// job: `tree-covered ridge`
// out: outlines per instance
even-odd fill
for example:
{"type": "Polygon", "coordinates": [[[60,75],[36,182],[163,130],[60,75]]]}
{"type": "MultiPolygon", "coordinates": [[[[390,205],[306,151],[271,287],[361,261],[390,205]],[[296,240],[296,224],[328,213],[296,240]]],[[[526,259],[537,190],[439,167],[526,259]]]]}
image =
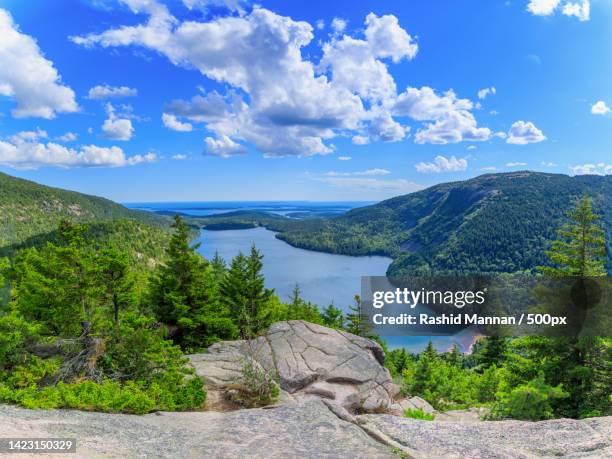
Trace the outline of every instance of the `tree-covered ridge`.
{"type": "MultiPolygon", "coordinates": [[[[608,243],[612,238],[612,176],[571,176],[528,172],[517,172],[505,174],[489,174],[465,181],[442,184],[411,194],[390,199],[371,206],[355,209],[339,217],[301,227],[299,222],[279,234],[279,238],[293,245],[308,249],[352,255],[384,254],[395,258],[387,273],[393,275],[439,272],[513,272],[532,269],[547,262],[545,252],[565,218],[565,214],[585,192],[591,197],[595,213],[601,216],[608,243]]],[[[612,267],[611,258],[612,251],[608,250],[608,268],[612,267]]]]}
{"type": "MultiPolygon", "coordinates": [[[[127,209],[123,206],[106,199],[65,190],[44,186],[39,184],[0,173],[0,250],[6,252],[9,246],[23,244],[44,234],[54,232],[61,220],[69,220],[75,222],[94,222],[98,224],[118,219],[130,220],[158,228],[168,225],[166,218],[146,212],[127,209]]],[[[143,224],[138,227],[144,228],[143,224]]]]}

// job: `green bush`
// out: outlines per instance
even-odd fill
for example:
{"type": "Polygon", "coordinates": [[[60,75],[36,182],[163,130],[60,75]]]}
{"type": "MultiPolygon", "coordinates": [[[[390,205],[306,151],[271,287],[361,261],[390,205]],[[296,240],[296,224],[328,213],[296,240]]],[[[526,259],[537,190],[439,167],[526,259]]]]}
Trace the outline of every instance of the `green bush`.
{"type": "Polygon", "coordinates": [[[204,403],[206,396],[201,380],[195,377],[177,390],[172,391],[156,383],[146,386],[141,383],[130,381],[122,385],[115,381],[107,380],[101,383],[86,381],[70,384],[61,382],[54,386],[49,386],[41,388],[31,385],[24,388],[12,389],[4,384],[0,384],[0,401],[6,403],[14,403],[32,409],[49,409],[66,408],[90,411],[115,412],[142,414],[159,410],[170,411],[192,409],[201,407],[204,403]]]}
{"type": "Polygon", "coordinates": [[[552,387],[544,382],[543,375],[535,379],[530,381],[526,384],[515,387],[510,392],[500,394],[500,399],[494,408],[492,418],[509,418],[525,420],[541,420],[553,418],[554,414],[552,403],[555,400],[565,398],[569,395],[562,390],[561,386],[552,387]]]}
{"type": "Polygon", "coordinates": [[[435,415],[433,414],[427,413],[422,410],[423,409],[416,408],[418,409],[408,409],[404,410],[404,414],[403,412],[405,418],[409,418],[428,421],[431,421],[435,419],[435,415]]]}
{"type": "Polygon", "coordinates": [[[265,406],[272,404],[277,400],[280,394],[280,387],[275,376],[271,374],[263,368],[251,358],[246,358],[243,366],[243,370],[240,379],[230,386],[233,391],[233,401],[247,408],[251,408],[265,406]]]}

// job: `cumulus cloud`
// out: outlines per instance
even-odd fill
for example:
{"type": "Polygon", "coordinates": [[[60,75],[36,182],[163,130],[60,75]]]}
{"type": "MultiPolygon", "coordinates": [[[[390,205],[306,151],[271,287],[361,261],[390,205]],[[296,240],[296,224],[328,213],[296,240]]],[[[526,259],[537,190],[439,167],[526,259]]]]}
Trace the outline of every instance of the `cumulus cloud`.
{"type": "Polygon", "coordinates": [[[421,173],[437,173],[448,172],[463,171],[467,169],[468,163],[466,159],[458,159],[454,156],[447,158],[441,155],[435,157],[434,162],[421,162],[415,165],[416,170],[421,173]]]}
{"type": "Polygon", "coordinates": [[[506,163],[505,166],[511,168],[516,167],[520,167],[527,166],[527,163],[521,162],[508,162],[510,163],[506,163]]]}
{"type": "Polygon", "coordinates": [[[66,133],[60,136],[56,137],[56,140],[62,142],[72,142],[76,140],[77,140],[77,134],[76,134],[72,132],[66,132],[66,133]]]}
{"type": "Polygon", "coordinates": [[[582,21],[588,21],[590,18],[590,0],[567,1],[563,2],[560,0],[530,0],[527,6],[527,11],[535,15],[544,16],[550,16],[558,10],[560,6],[562,6],[561,11],[563,15],[575,17],[582,21]]]}
{"type": "Polygon", "coordinates": [[[123,141],[127,141],[131,139],[134,131],[131,120],[128,118],[117,115],[113,106],[109,102],[106,105],[107,118],[102,125],[102,129],[108,139],[123,141]]]}
{"type": "MultiPolygon", "coordinates": [[[[425,123],[414,137],[417,143],[450,143],[491,138],[491,130],[478,126],[472,111],[474,104],[466,99],[459,99],[451,90],[438,96],[432,88],[409,88],[398,97],[396,85],[388,66],[401,61],[415,59],[419,47],[414,37],[401,27],[396,16],[367,14],[362,31],[348,36],[337,20],[334,34],[321,44],[322,56],[318,63],[302,56],[303,48],[311,44],[314,37],[311,25],[256,6],[247,14],[216,17],[206,22],[193,20],[181,21],[173,16],[166,6],[154,0],[120,0],[134,11],[148,16],[146,21],[138,25],[117,27],[100,33],[70,38],[76,43],[88,47],[140,46],[164,55],[175,65],[197,70],[204,76],[229,88],[224,95],[214,92],[171,102],[163,113],[176,117],[168,123],[203,123],[212,134],[210,140],[229,139],[235,145],[249,143],[266,156],[306,156],[331,153],[335,150],[330,142],[336,136],[349,136],[357,145],[378,141],[392,142],[407,139],[410,129],[400,118],[405,117],[425,123]]],[[[242,149],[222,148],[226,155],[233,151],[242,153],[242,149]]]]}
{"type": "Polygon", "coordinates": [[[60,75],[50,60],[46,59],[34,39],[30,36],[20,32],[9,13],[5,10],[0,8],[0,72],[0,96],[8,96],[16,102],[16,106],[12,111],[12,115],[17,118],[36,117],[50,119],[55,117],[57,113],[70,113],[78,110],[74,91],[62,83],[60,75]]]}
{"type": "Polygon", "coordinates": [[[604,115],[610,112],[610,109],[604,101],[600,100],[593,104],[591,108],[591,114],[598,115],[604,115]]]}
{"type": "Polygon", "coordinates": [[[42,166],[73,167],[121,167],[156,161],[156,155],[152,153],[127,157],[121,148],[115,146],[107,147],[102,147],[94,145],[87,145],[77,149],[71,148],[52,142],[41,142],[40,139],[47,136],[31,132],[21,132],[12,136],[7,140],[0,140],[0,164],[16,168],[27,169],[38,168],[42,166]]]}
{"type": "Polygon", "coordinates": [[[232,89],[225,95],[209,94],[198,100],[175,102],[173,107],[168,107],[163,111],[178,118],[184,117],[191,122],[203,122],[216,139],[228,138],[235,142],[249,142],[267,156],[329,154],[334,149],[326,142],[345,131],[387,141],[404,138],[406,130],[386,112],[380,100],[395,97],[395,85],[387,70],[385,61],[396,62],[414,57],[418,48],[411,36],[402,29],[394,16],[366,16],[364,38],[336,37],[324,45],[324,57],[318,65],[302,57],[302,49],[313,40],[313,29],[308,23],[281,16],[260,7],[254,7],[250,13],[240,17],[218,17],[207,22],[186,21],[181,22],[171,15],[166,6],[154,1],[142,2],[122,0],[135,11],[148,14],[148,20],[141,25],[117,27],[101,33],[71,38],[75,43],[87,46],[115,47],[132,45],[145,47],[165,55],[174,64],[196,69],[212,80],[229,85],[232,89]],[[351,73],[363,55],[372,71],[365,83],[359,83],[351,73]],[[350,59],[341,60],[338,50],[344,46],[351,51],[350,59]],[[363,106],[366,98],[372,109],[363,106]]]}
{"type": "Polygon", "coordinates": [[[332,29],[337,33],[340,33],[344,32],[347,26],[347,21],[341,18],[336,17],[332,20],[331,25],[332,29]]]}
{"type": "Polygon", "coordinates": [[[520,120],[512,124],[507,137],[506,142],[510,144],[523,145],[541,142],[548,139],[547,138],[540,129],[539,129],[531,122],[525,122],[520,120]]]}
{"type": "Polygon", "coordinates": [[[567,16],[573,16],[577,18],[581,21],[588,21],[590,18],[590,0],[582,0],[582,3],[574,2],[567,2],[563,8],[562,13],[567,16]]]}
{"type": "Polygon", "coordinates": [[[490,129],[477,127],[477,122],[471,111],[474,107],[473,103],[467,99],[458,99],[454,91],[450,90],[440,96],[431,88],[426,86],[419,89],[410,87],[398,97],[392,112],[401,116],[407,116],[418,121],[433,121],[424,125],[425,127],[418,130],[415,136],[416,143],[429,143],[440,144],[455,143],[463,141],[484,141],[489,139],[492,134],[490,129]]]}
{"type": "Polygon", "coordinates": [[[181,132],[189,132],[193,130],[193,127],[191,123],[187,123],[179,121],[176,116],[171,114],[163,113],[162,116],[162,121],[165,127],[169,129],[181,132]]]}
{"type": "Polygon", "coordinates": [[[210,155],[226,158],[233,156],[244,154],[246,151],[243,146],[235,142],[227,136],[223,135],[216,139],[211,137],[205,137],[206,152],[210,155]]]}
{"type": "Polygon", "coordinates": [[[115,87],[117,86],[103,85],[98,85],[89,89],[88,98],[94,100],[101,100],[111,98],[119,98],[132,97],[137,96],[138,92],[136,89],[125,86],[115,87]]]}
{"type": "Polygon", "coordinates": [[[552,14],[556,10],[560,3],[560,0],[530,0],[527,6],[527,10],[531,13],[535,15],[547,16],[552,14]]]}
{"type": "Polygon", "coordinates": [[[480,100],[484,100],[488,95],[495,95],[496,93],[496,88],[494,87],[488,87],[490,88],[485,88],[478,91],[477,95],[480,100]]]}
{"type": "Polygon", "coordinates": [[[612,164],[611,164],[601,162],[596,164],[586,164],[571,166],[570,169],[572,175],[608,175],[612,174],[612,164]]]}

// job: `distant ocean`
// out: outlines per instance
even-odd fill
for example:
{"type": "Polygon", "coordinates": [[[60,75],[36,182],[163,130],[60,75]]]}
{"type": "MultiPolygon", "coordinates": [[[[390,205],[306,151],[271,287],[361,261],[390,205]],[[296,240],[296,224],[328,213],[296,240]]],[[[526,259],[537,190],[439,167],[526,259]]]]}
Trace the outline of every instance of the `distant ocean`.
{"type": "Polygon", "coordinates": [[[204,216],[239,211],[257,211],[286,216],[292,218],[304,218],[310,216],[332,216],[339,215],[355,208],[375,203],[368,201],[340,201],[336,202],[332,201],[319,202],[315,201],[207,201],[205,202],[165,202],[143,203],[124,203],[125,207],[153,212],[176,212],[180,214],[194,216],[204,216]]]}

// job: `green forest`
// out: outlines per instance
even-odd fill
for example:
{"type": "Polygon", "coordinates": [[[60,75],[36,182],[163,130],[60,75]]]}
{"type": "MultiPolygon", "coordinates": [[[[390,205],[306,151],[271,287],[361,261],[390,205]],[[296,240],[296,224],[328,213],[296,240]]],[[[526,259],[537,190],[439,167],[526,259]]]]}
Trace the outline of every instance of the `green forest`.
{"type": "MultiPolygon", "coordinates": [[[[6,292],[0,311],[0,401],[30,408],[70,408],[111,412],[144,413],[159,410],[202,410],[206,399],[206,389],[187,364],[186,354],[199,352],[217,341],[252,338],[276,321],[300,319],[376,339],[386,348],[386,364],[405,395],[420,395],[440,410],[476,406],[489,406],[491,419],[515,418],[536,420],[559,417],[578,418],[611,414],[612,344],[609,338],[563,337],[528,337],[509,339],[493,336],[478,341],[472,354],[463,355],[456,349],[440,354],[430,345],[420,355],[410,355],[403,350],[388,350],[380,337],[372,336],[365,324],[358,295],[347,315],[332,304],[321,308],[302,299],[297,284],[290,302],[283,302],[266,285],[262,273],[263,257],[256,247],[227,261],[217,256],[208,261],[199,255],[193,241],[193,229],[178,215],[169,229],[148,226],[144,221],[107,219],[91,224],[63,218],[56,227],[16,241],[0,260],[0,281],[6,292]]],[[[538,271],[541,276],[606,276],[606,224],[592,207],[593,200],[586,195],[562,219],[538,271]]],[[[245,366],[245,377],[238,388],[245,406],[266,405],[279,395],[274,375],[262,375],[245,366]]]]}

